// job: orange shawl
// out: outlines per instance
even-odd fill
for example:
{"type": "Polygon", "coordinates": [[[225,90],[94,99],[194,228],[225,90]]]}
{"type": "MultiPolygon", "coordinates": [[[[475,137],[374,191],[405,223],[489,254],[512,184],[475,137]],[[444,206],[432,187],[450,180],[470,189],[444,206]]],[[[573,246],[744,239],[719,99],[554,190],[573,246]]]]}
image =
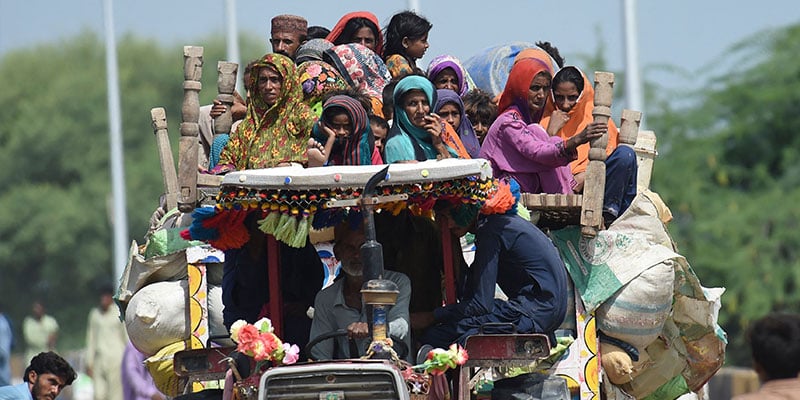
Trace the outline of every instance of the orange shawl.
{"type": "MultiPolygon", "coordinates": [[[[574,107],[570,110],[568,114],[570,118],[566,123],[558,132],[558,136],[565,140],[581,132],[587,125],[593,121],[592,113],[594,106],[594,91],[592,83],[581,70],[573,66],[565,66],[562,70],[568,68],[574,68],[580,72],[584,80],[584,88],[579,97],[574,107]]],[[[578,158],[570,163],[570,169],[574,175],[585,171],[589,161],[588,156],[590,145],[589,143],[585,143],[577,147],[578,158]]],[[[609,119],[608,140],[606,152],[609,156],[616,148],[619,142],[618,131],[613,119],[609,119]]],[[[552,114],[555,110],[554,99],[551,91],[550,99],[545,106],[544,113],[540,123],[544,127],[548,127],[552,114]]]]}

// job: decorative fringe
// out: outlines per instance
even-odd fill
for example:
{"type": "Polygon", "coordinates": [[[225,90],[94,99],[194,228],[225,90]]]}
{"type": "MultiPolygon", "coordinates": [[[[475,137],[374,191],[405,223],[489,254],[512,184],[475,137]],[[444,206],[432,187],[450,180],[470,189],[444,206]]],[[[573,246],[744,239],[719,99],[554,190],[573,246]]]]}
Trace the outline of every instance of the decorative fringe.
{"type": "Polygon", "coordinates": [[[504,214],[513,208],[516,202],[515,198],[511,191],[510,184],[499,179],[496,183],[496,189],[493,195],[487,199],[481,209],[481,213],[485,215],[498,214],[504,214]]]}
{"type": "Polygon", "coordinates": [[[277,230],[279,219],[281,215],[276,206],[275,205],[275,210],[270,210],[266,217],[264,219],[257,221],[259,225],[259,229],[263,232],[267,234],[274,235],[275,231],[277,230]]]}
{"type": "Polygon", "coordinates": [[[275,238],[280,241],[288,244],[289,243],[297,228],[297,219],[291,215],[287,214],[282,214],[280,220],[279,226],[274,234],[275,238]]]}
{"type": "Polygon", "coordinates": [[[461,227],[467,227],[474,221],[478,214],[480,210],[480,206],[476,204],[471,204],[467,203],[452,207],[450,211],[450,215],[453,220],[455,224],[461,227]]]}
{"type": "Polygon", "coordinates": [[[292,238],[291,242],[286,244],[292,247],[301,248],[305,246],[308,236],[309,232],[310,220],[313,220],[313,215],[309,215],[308,213],[304,213],[303,217],[299,222],[297,226],[296,231],[292,238]]]}
{"type": "Polygon", "coordinates": [[[186,240],[204,240],[202,241],[214,240],[219,237],[219,230],[214,227],[207,227],[204,222],[216,216],[218,211],[215,207],[199,207],[194,210],[191,215],[193,219],[190,227],[186,230],[181,232],[181,237],[186,240]]]}
{"type": "Polygon", "coordinates": [[[250,212],[247,210],[238,209],[240,210],[231,210],[223,211],[214,216],[203,221],[203,226],[207,228],[216,227],[218,232],[222,232],[218,239],[214,239],[208,240],[208,243],[220,250],[226,250],[240,248],[250,239],[249,233],[244,223],[245,219],[250,212]]]}

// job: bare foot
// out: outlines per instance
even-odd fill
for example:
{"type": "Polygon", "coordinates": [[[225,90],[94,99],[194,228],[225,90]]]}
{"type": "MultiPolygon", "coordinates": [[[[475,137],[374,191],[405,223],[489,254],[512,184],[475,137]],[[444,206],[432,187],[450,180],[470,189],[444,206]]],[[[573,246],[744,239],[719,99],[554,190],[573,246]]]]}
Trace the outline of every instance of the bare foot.
{"type": "Polygon", "coordinates": [[[314,167],[323,166],[327,160],[324,150],[324,146],[320,143],[313,139],[309,139],[307,146],[307,151],[309,163],[309,167],[314,167]]]}

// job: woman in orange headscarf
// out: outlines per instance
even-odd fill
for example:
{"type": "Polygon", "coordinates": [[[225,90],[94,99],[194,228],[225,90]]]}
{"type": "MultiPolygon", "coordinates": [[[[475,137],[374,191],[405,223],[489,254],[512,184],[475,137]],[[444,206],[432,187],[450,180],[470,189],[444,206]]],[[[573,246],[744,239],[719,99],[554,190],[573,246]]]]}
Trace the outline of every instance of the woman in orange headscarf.
{"type": "Polygon", "coordinates": [[[491,162],[494,176],[513,178],[519,183],[522,191],[530,193],[570,193],[575,184],[567,165],[578,155],[575,150],[577,146],[599,136],[598,132],[584,132],[566,141],[548,135],[544,128],[539,124],[550,91],[552,71],[547,64],[537,59],[525,58],[516,62],[512,68],[499,101],[498,110],[500,114],[490,128],[482,145],[480,155],[491,162]]]}
{"type": "Polygon", "coordinates": [[[359,11],[346,14],[340,19],[325,39],[336,45],[354,43],[358,43],[368,48],[377,54],[382,54],[383,48],[383,38],[377,18],[374,14],[366,11],[359,11]]]}
{"type": "MultiPolygon", "coordinates": [[[[606,124],[594,123],[592,113],[594,106],[594,89],[584,73],[574,66],[565,66],[554,76],[552,87],[551,100],[545,108],[541,124],[546,127],[549,135],[567,140],[587,130],[607,130],[606,184],[604,202],[604,214],[607,223],[616,218],[629,206],[636,193],[636,181],[637,169],[635,152],[629,146],[619,146],[618,130],[612,119],[606,124]]],[[[589,162],[588,156],[590,145],[586,143],[577,147],[577,158],[569,164],[576,182],[575,191],[582,192],[585,172],[589,162]]]]}

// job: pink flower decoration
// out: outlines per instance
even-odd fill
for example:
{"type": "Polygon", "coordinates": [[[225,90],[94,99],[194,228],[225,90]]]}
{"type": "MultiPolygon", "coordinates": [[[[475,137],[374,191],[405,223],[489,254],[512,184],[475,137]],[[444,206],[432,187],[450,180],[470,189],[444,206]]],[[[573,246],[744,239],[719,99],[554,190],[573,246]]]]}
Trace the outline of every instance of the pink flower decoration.
{"type": "Polygon", "coordinates": [[[318,64],[313,64],[309,65],[306,71],[310,76],[318,76],[322,71],[322,67],[318,64]]]}
{"type": "Polygon", "coordinates": [[[293,364],[297,362],[299,358],[299,347],[294,344],[284,343],[283,345],[284,353],[284,357],[282,363],[285,364],[293,364]]]}

